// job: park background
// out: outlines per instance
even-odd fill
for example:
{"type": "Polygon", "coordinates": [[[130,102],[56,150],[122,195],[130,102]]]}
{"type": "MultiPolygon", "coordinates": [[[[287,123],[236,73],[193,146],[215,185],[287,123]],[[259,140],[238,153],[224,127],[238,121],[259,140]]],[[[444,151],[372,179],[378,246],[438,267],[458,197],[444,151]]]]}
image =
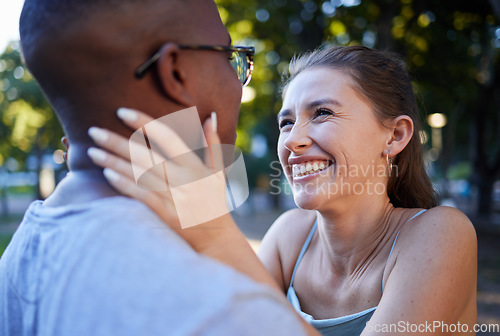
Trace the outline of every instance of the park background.
{"type": "MultiPolygon", "coordinates": [[[[295,54],[314,49],[323,43],[342,45],[360,45],[397,52],[402,55],[408,64],[416,93],[421,97],[421,111],[425,126],[421,137],[429,173],[440,195],[441,204],[454,206],[465,212],[476,227],[479,242],[478,303],[480,323],[500,323],[500,29],[500,0],[475,0],[440,1],[434,0],[322,0],[295,1],[279,0],[217,0],[217,4],[223,21],[228,28],[235,45],[254,45],[256,50],[254,74],[250,85],[244,88],[237,144],[244,152],[251,194],[245,204],[234,212],[234,218],[255,247],[275,218],[285,210],[294,206],[289,190],[278,168],[276,153],[278,130],[275,116],[281,105],[280,86],[290,60],[295,54]]],[[[52,110],[30,74],[22,64],[18,40],[14,38],[0,53],[0,255],[4,250],[30,202],[47,197],[66,173],[60,141],[63,133],[52,110]]],[[[9,20],[18,20],[19,13],[10,16],[4,0],[0,7],[0,30],[12,28],[3,25],[9,20]]],[[[15,1],[19,8],[23,1],[15,1]]]]}

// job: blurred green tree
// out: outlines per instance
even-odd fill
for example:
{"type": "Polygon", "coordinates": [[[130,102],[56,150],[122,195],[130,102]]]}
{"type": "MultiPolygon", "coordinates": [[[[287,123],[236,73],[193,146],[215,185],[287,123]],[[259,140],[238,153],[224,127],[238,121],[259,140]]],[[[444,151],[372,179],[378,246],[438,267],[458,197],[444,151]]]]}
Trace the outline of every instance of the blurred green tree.
{"type": "MultiPolygon", "coordinates": [[[[252,45],[256,47],[255,70],[251,84],[244,92],[237,144],[248,153],[253,153],[252,139],[259,133],[265,137],[268,150],[249,157],[251,183],[255,186],[261,175],[272,171],[271,162],[276,159],[275,149],[278,136],[275,117],[281,103],[280,85],[287,70],[288,61],[297,53],[313,49],[325,42],[341,45],[361,44],[366,46],[396,51],[405,57],[415,81],[415,88],[424,99],[423,111],[444,113],[448,118],[448,123],[444,130],[443,151],[438,162],[438,177],[444,177],[451,164],[467,161],[473,162],[472,181],[479,189],[479,213],[488,214],[492,211],[492,187],[500,172],[500,127],[499,90],[500,6],[496,0],[481,0],[473,2],[462,0],[450,2],[434,0],[309,0],[305,1],[269,0],[216,0],[223,20],[230,32],[235,44],[252,45]]],[[[23,162],[29,154],[41,155],[46,148],[57,149],[62,132],[50,107],[30,75],[21,64],[18,44],[12,44],[0,58],[0,165],[10,156],[23,162]]]]}
{"type": "MultiPolygon", "coordinates": [[[[0,57],[0,167],[4,167],[4,164],[8,158],[16,159],[20,167],[24,167],[25,162],[30,155],[36,158],[35,170],[40,173],[43,155],[51,152],[60,146],[60,142],[63,132],[50,106],[36,82],[31,75],[22,64],[20,51],[18,42],[12,42],[0,57]]],[[[36,188],[38,198],[40,197],[39,188],[36,188]]]]}
{"type": "Polygon", "coordinates": [[[479,189],[479,214],[489,214],[492,209],[492,187],[500,172],[500,158],[499,59],[500,41],[499,8],[494,9],[498,2],[481,0],[472,2],[463,0],[450,2],[434,0],[310,0],[304,1],[268,0],[216,0],[223,19],[227,25],[235,43],[255,45],[257,53],[255,58],[256,68],[249,90],[254,98],[242,104],[238,145],[249,151],[253,134],[260,133],[266,136],[271,153],[257,160],[252,157],[251,162],[261,171],[269,170],[270,162],[275,159],[275,149],[278,133],[273,116],[279,109],[281,99],[279,88],[289,60],[295,54],[316,48],[325,42],[340,45],[361,45],[398,52],[404,56],[414,79],[415,88],[425,103],[422,107],[424,113],[443,112],[448,118],[448,123],[444,130],[443,151],[436,165],[436,178],[443,178],[452,163],[471,161],[474,168],[471,180],[479,189]]]}

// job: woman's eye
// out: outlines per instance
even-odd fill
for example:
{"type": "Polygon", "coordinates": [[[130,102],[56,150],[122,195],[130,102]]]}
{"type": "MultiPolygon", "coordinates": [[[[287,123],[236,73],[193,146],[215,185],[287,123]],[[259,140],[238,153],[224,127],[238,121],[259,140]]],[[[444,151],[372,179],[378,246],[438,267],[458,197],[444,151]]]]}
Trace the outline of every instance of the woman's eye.
{"type": "Polygon", "coordinates": [[[330,116],[335,114],[330,110],[325,108],[321,108],[317,110],[316,113],[317,116],[330,116]]]}
{"type": "Polygon", "coordinates": [[[279,126],[280,130],[288,126],[293,126],[293,121],[289,120],[283,120],[279,122],[279,126]]]}

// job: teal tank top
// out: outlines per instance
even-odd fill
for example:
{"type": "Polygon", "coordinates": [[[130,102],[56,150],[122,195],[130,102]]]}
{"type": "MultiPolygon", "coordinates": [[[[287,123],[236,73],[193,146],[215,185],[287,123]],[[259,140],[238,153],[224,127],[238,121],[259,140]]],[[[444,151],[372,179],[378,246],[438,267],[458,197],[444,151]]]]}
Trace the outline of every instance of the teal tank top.
{"type": "MultiPolygon", "coordinates": [[[[368,309],[361,312],[335,318],[316,320],[310,315],[302,311],[299,301],[293,286],[293,283],[296,271],[310,243],[317,228],[317,222],[316,220],[308,235],[301,250],[293,270],[289,288],[287,292],[287,299],[303,318],[320,332],[323,336],[334,336],[338,335],[347,336],[359,336],[372,316],[377,307],[377,306],[368,309]]],[[[399,235],[399,230],[391,248],[390,253],[386,262],[389,260],[399,235]]],[[[421,210],[407,221],[410,221],[427,210],[421,210]]],[[[382,293],[384,290],[384,286],[382,282],[382,293]]]]}

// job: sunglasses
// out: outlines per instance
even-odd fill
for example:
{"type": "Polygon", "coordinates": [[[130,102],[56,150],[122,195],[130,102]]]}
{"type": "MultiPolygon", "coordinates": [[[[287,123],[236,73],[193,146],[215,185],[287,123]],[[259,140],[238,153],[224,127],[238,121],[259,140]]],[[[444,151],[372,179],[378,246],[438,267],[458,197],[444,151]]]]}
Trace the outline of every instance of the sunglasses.
{"type": "MultiPolygon", "coordinates": [[[[230,62],[237,74],[238,78],[243,86],[246,86],[250,81],[253,68],[253,58],[255,51],[255,47],[231,46],[221,46],[217,45],[213,46],[205,45],[178,45],[180,49],[214,51],[227,52],[231,52],[230,62]]],[[[160,51],[158,51],[140,66],[136,69],[135,74],[136,78],[141,79],[158,59],[160,56],[160,51]]]]}

